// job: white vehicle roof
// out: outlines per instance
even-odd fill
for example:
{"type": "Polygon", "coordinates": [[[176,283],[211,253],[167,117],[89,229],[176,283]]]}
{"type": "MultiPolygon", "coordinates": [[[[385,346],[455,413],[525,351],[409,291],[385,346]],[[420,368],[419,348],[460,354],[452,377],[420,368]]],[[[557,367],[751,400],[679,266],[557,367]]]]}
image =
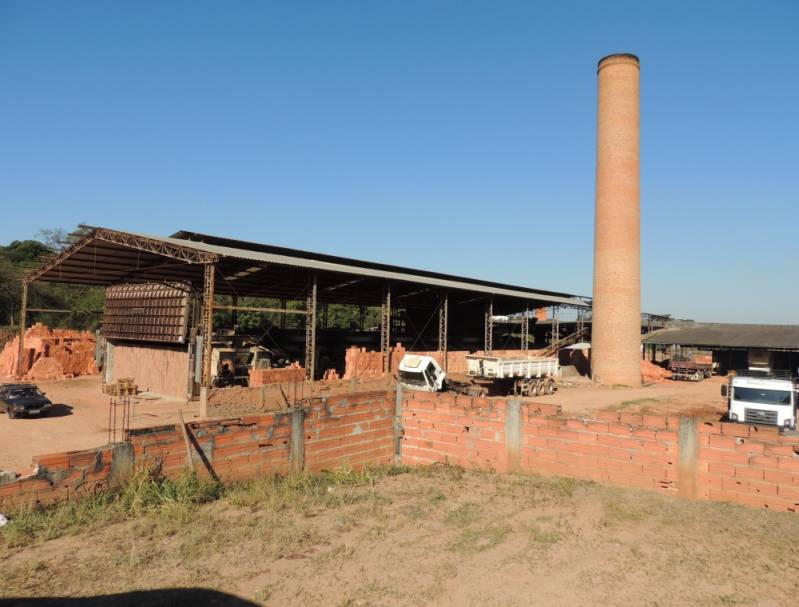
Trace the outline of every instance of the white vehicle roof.
{"type": "Polygon", "coordinates": [[[770,378],[765,377],[761,378],[742,376],[738,376],[733,378],[732,386],[737,387],[743,387],[767,389],[780,390],[793,390],[793,382],[790,380],[779,378],[770,377],[770,378]]]}
{"type": "Polygon", "coordinates": [[[400,370],[419,373],[426,367],[428,363],[432,362],[437,365],[437,361],[431,356],[417,355],[406,355],[401,360],[399,366],[400,370]]]}

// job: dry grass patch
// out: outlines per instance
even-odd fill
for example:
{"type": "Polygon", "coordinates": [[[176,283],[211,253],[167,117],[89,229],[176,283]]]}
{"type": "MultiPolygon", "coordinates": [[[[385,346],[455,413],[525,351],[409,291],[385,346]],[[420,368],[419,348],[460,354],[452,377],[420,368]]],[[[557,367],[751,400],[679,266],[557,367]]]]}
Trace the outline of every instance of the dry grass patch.
{"type": "Polygon", "coordinates": [[[714,503],[689,502],[652,493],[610,488],[568,479],[500,475],[445,466],[414,469],[382,468],[286,478],[271,478],[225,487],[201,484],[191,476],[174,482],[141,476],[124,491],[44,511],[16,513],[13,524],[0,531],[0,565],[4,572],[1,596],[86,596],[137,589],[200,587],[222,590],[259,604],[292,605],[618,605],[792,605],[799,588],[799,518],[795,516],[714,503]]]}

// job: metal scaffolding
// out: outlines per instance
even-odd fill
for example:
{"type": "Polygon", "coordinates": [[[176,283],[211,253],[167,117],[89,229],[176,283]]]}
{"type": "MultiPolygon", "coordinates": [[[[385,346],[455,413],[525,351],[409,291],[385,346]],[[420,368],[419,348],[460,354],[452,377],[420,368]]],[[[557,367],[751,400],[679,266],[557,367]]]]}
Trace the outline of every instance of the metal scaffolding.
{"type": "Polygon", "coordinates": [[[558,316],[559,312],[558,306],[552,306],[552,329],[550,339],[550,345],[554,344],[560,341],[560,321],[558,316]]]}
{"type": "Polygon", "coordinates": [[[315,273],[309,287],[307,293],[306,307],[305,346],[305,360],[306,380],[313,381],[315,377],[316,339],[317,309],[317,276],[315,273]]]}
{"type": "Polygon", "coordinates": [[[448,338],[448,293],[444,293],[441,298],[439,309],[438,349],[442,355],[442,364],[444,371],[448,370],[447,342],[448,338]]]}
{"type": "Polygon", "coordinates": [[[486,304],[484,316],[484,351],[486,355],[490,355],[493,350],[493,297],[489,297],[486,301],[486,304]]]}
{"type": "Polygon", "coordinates": [[[530,311],[529,306],[526,306],[521,321],[521,350],[525,351],[529,350],[529,317],[530,311]]]}
{"type": "Polygon", "coordinates": [[[214,310],[215,277],[216,263],[207,263],[204,267],[204,280],[202,321],[201,331],[203,343],[202,357],[202,370],[201,387],[208,388],[211,386],[212,376],[212,371],[211,367],[212,359],[213,316],[214,310]]]}
{"type": "Polygon", "coordinates": [[[576,330],[576,334],[581,338],[585,338],[585,329],[586,325],[585,320],[585,311],[582,309],[577,309],[576,330]]]}
{"type": "Polygon", "coordinates": [[[381,306],[381,322],[380,326],[381,350],[381,354],[383,362],[383,370],[386,375],[390,373],[390,345],[391,331],[390,331],[392,315],[391,314],[391,286],[389,284],[384,286],[383,299],[381,306]]]}

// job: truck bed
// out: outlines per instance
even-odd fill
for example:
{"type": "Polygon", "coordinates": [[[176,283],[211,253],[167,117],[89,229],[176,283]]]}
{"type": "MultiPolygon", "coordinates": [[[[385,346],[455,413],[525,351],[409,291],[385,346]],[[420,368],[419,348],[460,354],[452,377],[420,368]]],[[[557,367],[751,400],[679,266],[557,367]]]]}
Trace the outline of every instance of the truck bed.
{"type": "Polygon", "coordinates": [[[534,357],[530,356],[524,357],[504,358],[488,356],[472,355],[466,355],[467,367],[467,376],[479,378],[499,378],[497,379],[556,377],[558,375],[559,367],[558,359],[554,357],[534,357]]]}

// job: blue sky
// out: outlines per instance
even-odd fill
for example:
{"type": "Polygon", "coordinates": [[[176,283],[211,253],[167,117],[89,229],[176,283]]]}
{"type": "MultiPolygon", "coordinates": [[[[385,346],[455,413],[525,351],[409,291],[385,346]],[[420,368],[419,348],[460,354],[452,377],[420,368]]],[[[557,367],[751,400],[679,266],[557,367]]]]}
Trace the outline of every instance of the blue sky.
{"type": "Polygon", "coordinates": [[[40,228],[73,227],[80,222],[158,234],[186,229],[588,295],[591,289],[595,153],[596,61],[613,52],[636,52],[642,64],[642,289],[644,309],[699,320],[798,323],[799,283],[794,272],[799,200],[799,2],[778,2],[398,2],[17,2],[0,0],[0,244],[34,236],[40,228]]]}

